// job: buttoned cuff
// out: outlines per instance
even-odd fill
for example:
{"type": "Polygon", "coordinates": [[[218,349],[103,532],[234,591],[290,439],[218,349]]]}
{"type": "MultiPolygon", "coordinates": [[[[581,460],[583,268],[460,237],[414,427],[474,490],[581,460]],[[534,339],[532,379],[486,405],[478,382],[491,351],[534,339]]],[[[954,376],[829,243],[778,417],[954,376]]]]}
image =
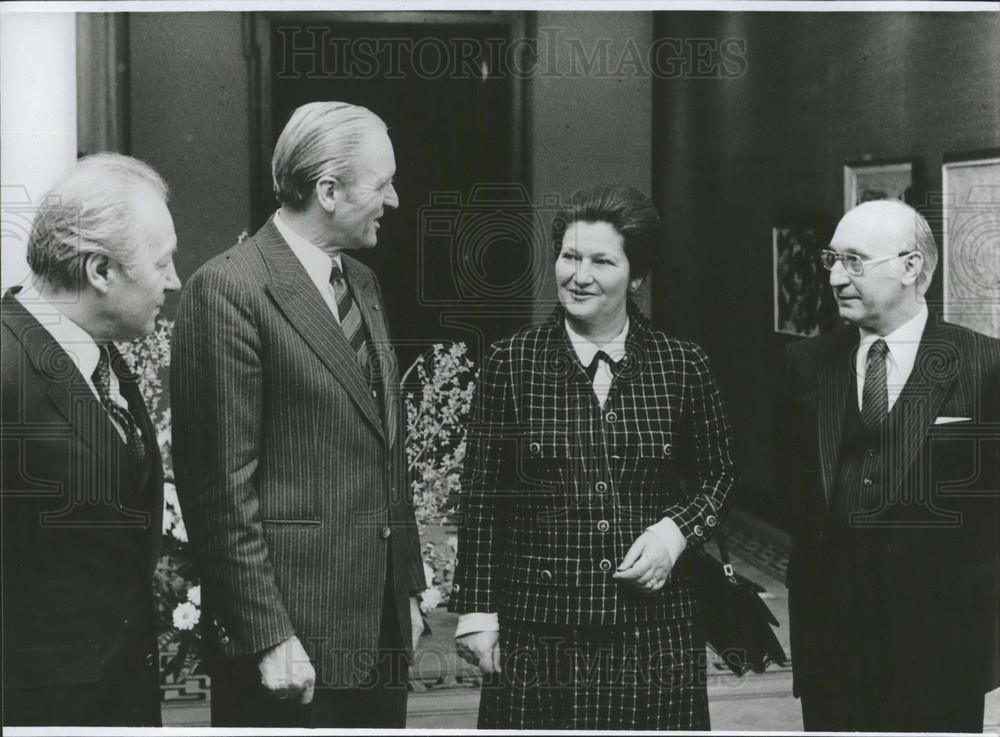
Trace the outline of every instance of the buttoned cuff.
{"type": "Polygon", "coordinates": [[[645,529],[649,531],[653,532],[661,541],[666,546],[671,559],[671,566],[675,564],[685,549],[687,544],[687,540],[675,522],[670,517],[666,517],[645,529]]]}
{"type": "Polygon", "coordinates": [[[469,634],[481,632],[492,632],[499,631],[499,622],[497,613],[490,613],[474,612],[460,615],[458,621],[455,632],[456,638],[469,634]]]}

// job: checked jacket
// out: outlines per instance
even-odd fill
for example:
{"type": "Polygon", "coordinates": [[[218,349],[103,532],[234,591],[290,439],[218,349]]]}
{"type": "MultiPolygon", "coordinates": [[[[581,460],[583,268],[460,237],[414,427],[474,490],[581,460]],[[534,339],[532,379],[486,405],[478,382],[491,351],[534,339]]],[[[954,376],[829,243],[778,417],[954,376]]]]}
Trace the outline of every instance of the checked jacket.
{"type": "Polygon", "coordinates": [[[673,339],[655,330],[631,303],[626,350],[603,407],[599,405],[590,381],[565,332],[563,308],[557,308],[546,323],[494,344],[483,366],[471,416],[460,506],[459,559],[450,607],[455,612],[498,612],[503,620],[576,626],[626,624],[694,617],[697,605],[684,554],[666,585],[656,594],[639,594],[611,577],[634,540],[650,525],[669,515],[693,547],[703,542],[719,524],[736,480],[730,449],[728,420],[705,353],[695,344],[673,339]]]}

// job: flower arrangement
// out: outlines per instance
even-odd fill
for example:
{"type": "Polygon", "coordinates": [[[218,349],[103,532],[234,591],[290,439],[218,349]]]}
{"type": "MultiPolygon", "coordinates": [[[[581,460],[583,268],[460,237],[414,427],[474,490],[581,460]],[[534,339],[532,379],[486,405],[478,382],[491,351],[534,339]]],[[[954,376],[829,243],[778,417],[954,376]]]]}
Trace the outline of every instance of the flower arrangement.
{"type": "Polygon", "coordinates": [[[476,375],[464,343],[433,344],[429,352],[419,356],[401,378],[404,389],[412,375],[419,392],[404,393],[406,413],[406,454],[411,480],[416,520],[423,543],[422,552],[427,588],[421,595],[421,609],[426,613],[446,602],[450,593],[456,558],[456,536],[447,534],[446,527],[460,483],[460,476],[466,450],[465,420],[470,410],[476,375]]]}

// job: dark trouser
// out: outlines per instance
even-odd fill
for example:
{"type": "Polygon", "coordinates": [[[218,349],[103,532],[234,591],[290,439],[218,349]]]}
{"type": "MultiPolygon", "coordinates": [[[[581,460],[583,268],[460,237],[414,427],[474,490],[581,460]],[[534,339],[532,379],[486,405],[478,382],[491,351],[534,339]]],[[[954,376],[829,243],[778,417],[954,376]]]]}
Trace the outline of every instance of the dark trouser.
{"type": "MultiPolygon", "coordinates": [[[[160,695],[155,638],[148,632],[141,629],[104,640],[99,637],[92,640],[89,651],[85,648],[70,648],[79,658],[58,660],[60,651],[54,648],[44,651],[53,657],[52,662],[35,661],[33,678],[22,679],[28,686],[3,689],[3,724],[9,726],[88,726],[157,727],[161,725],[160,695]],[[84,666],[84,660],[90,663],[92,653],[93,665],[84,666]]],[[[16,668],[9,660],[5,665],[9,677],[16,668]]]]}
{"type": "Polygon", "coordinates": [[[572,627],[508,621],[501,621],[500,642],[503,672],[485,679],[480,704],[478,728],[489,729],[662,730],[666,729],[709,730],[704,641],[691,619],[685,619],[601,627],[572,627]]]}
{"type": "MultiPolygon", "coordinates": [[[[886,600],[889,587],[880,579],[880,553],[876,545],[867,544],[863,534],[844,534],[841,544],[849,564],[829,579],[844,605],[827,619],[826,654],[821,673],[799,687],[804,727],[808,731],[982,732],[984,717],[984,695],[967,653],[975,652],[975,633],[966,632],[938,608],[921,609],[916,601],[899,617],[900,603],[886,600]]],[[[970,604],[955,603],[969,610],[970,604]]]]}
{"type": "Polygon", "coordinates": [[[262,688],[256,658],[239,658],[222,660],[212,668],[212,727],[376,728],[405,728],[408,678],[408,663],[404,644],[400,642],[397,613],[391,589],[387,581],[383,602],[378,658],[366,682],[354,688],[317,688],[310,705],[301,705],[292,699],[280,700],[272,696],[262,688]]]}

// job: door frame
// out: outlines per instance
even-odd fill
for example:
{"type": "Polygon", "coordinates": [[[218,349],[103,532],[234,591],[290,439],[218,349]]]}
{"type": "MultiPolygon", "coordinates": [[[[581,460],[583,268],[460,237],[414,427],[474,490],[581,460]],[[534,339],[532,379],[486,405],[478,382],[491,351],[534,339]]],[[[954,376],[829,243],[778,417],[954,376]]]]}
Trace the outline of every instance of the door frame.
{"type": "MultiPolygon", "coordinates": [[[[273,58],[271,39],[274,25],[280,23],[298,24],[361,23],[387,26],[424,24],[430,27],[474,24],[492,26],[510,40],[536,38],[534,14],[529,12],[483,11],[402,12],[396,11],[306,11],[280,12],[256,12],[244,14],[244,44],[249,68],[250,172],[252,183],[250,209],[253,230],[260,226],[274,208],[273,197],[263,195],[262,181],[270,178],[270,164],[273,153],[270,134],[274,124],[270,101],[272,94],[270,71],[273,58]]],[[[509,78],[510,89],[509,110],[512,127],[508,154],[512,181],[521,183],[531,192],[528,134],[530,130],[526,101],[527,85],[520,75],[512,74],[509,78]]],[[[526,43],[520,47],[519,53],[527,53],[526,43]]]]}

